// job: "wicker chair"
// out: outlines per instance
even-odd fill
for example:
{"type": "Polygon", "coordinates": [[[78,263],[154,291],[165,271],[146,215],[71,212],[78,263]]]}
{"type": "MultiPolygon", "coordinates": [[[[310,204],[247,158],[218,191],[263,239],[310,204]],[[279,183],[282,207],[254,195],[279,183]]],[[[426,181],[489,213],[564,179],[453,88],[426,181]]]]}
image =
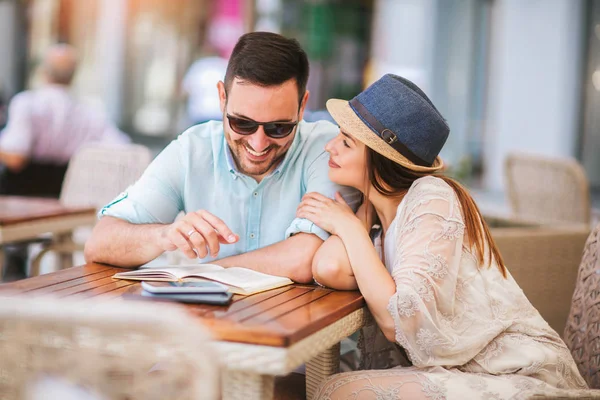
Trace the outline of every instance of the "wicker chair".
{"type": "MultiPolygon", "coordinates": [[[[144,146],[132,144],[122,145],[91,144],[80,149],[72,158],[69,164],[63,184],[60,199],[61,203],[66,206],[87,206],[99,208],[105,205],[139,178],[151,161],[150,151],[144,146]]],[[[39,275],[40,263],[42,258],[49,250],[68,256],[63,258],[62,268],[70,266],[68,260],[72,253],[83,250],[83,243],[73,243],[71,236],[65,236],[47,244],[43,250],[39,252],[32,262],[31,276],[39,275]]]]}
{"type": "Polygon", "coordinates": [[[89,206],[99,208],[105,205],[140,177],[151,161],[151,153],[145,146],[133,144],[121,145],[113,145],[96,144],[83,147],[72,157],[62,187],[60,199],[61,203],[66,206],[89,206]]]}
{"type": "MultiPolygon", "coordinates": [[[[564,329],[568,314],[577,276],[577,271],[586,239],[589,234],[589,228],[585,225],[541,227],[495,227],[491,226],[491,232],[494,239],[509,271],[523,290],[529,300],[551,327],[561,334],[564,329]]],[[[521,220],[516,222],[522,224],[521,220]]]]}
{"type": "Polygon", "coordinates": [[[0,398],[4,400],[58,398],[45,391],[39,396],[40,386],[60,389],[63,398],[67,397],[64,392],[80,394],[69,398],[148,400],[169,399],[216,399],[219,395],[218,365],[206,331],[183,310],[171,305],[116,301],[102,302],[80,299],[27,298],[23,296],[0,297],[0,398]]]}
{"type": "Polygon", "coordinates": [[[552,158],[526,154],[514,153],[507,156],[505,167],[505,176],[507,187],[507,192],[513,215],[518,218],[545,224],[565,223],[570,224],[579,223],[590,224],[591,212],[589,185],[586,175],[581,165],[573,159],[552,158]]]}
{"type": "Polygon", "coordinates": [[[600,224],[595,227],[586,243],[578,274],[576,286],[572,299],[571,307],[564,333],[565,342],[570,349],[577,364],[580,372],[591,388],[600,388],[600,257],[600,224]]]}

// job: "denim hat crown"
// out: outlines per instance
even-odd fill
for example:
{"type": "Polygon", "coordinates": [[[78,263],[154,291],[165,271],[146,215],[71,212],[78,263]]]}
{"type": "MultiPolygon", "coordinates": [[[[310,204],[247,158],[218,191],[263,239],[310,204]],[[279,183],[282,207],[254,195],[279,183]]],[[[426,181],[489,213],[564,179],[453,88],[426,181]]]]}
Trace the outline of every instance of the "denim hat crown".
{"type": "Polygon", "coordinates": [[[391,74],[386,74],[349,102],[349,106],[360,119],[368,128],[391,148],[413,163],[420,167],[429,168],[433,166],[449,134],[449,127],[443,117],[423,91],[412,82],[402,77],[391,74]]]}

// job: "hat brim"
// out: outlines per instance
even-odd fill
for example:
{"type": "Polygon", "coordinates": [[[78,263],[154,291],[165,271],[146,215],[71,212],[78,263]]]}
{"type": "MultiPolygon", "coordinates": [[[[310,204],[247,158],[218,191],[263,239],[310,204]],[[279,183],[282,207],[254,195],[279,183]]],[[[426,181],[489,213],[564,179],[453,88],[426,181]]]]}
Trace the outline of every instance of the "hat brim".
{"type": "Polygon", "coordinates": [[[333,118],[344,132],[359,140],[367,146],[378,153],[410,170],[421,172],[433,172],[441,170],[444,165],[443,161],[438,155],[431,167],[417,165],[409,160],[389,145],[367,126],[355,113],[346,100],[334,99],[329,99],[326,104],[327,109],[333,118]]]}

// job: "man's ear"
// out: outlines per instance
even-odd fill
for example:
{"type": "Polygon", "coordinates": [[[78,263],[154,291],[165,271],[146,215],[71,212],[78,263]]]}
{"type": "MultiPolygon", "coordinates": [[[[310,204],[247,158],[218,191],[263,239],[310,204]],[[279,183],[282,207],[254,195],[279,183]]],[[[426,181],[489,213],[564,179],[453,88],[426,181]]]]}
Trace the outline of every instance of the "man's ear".
{"type": "Polygon", "coordinates": [[[300,105],[299,118],[301,121],[303,118],[303,116],[306,105],[309,98],[310,93],[307,89],[303,97],[300,105]]]}
{"type": "Polygon", "coordinates": [[[218,93],[219,93],[220,108],[222,113],[224,113],[225,112],[227,97],[224,83],[220,80],[217,84],[218,93]]]}

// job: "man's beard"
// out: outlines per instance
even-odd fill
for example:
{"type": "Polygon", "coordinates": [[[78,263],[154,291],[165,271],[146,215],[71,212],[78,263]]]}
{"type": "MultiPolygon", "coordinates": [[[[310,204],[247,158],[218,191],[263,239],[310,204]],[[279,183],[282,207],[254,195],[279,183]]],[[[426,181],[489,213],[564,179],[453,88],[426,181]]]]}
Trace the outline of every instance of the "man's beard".
{"type": "Polygon", "coordinates": [[[232,151],[237,166],[240,172],[252,176],[260,176],[265,174],[271,170],[275,166],[280,163],[289,148],[282,152],[282,146],[272,144],[268,147],[269,157],[263,161],[257,162],[253,161],[248,158],[246,149],[243,147],[247,147],[254,150],[244,139],[240,139],[232,142],[232,151]]]}

